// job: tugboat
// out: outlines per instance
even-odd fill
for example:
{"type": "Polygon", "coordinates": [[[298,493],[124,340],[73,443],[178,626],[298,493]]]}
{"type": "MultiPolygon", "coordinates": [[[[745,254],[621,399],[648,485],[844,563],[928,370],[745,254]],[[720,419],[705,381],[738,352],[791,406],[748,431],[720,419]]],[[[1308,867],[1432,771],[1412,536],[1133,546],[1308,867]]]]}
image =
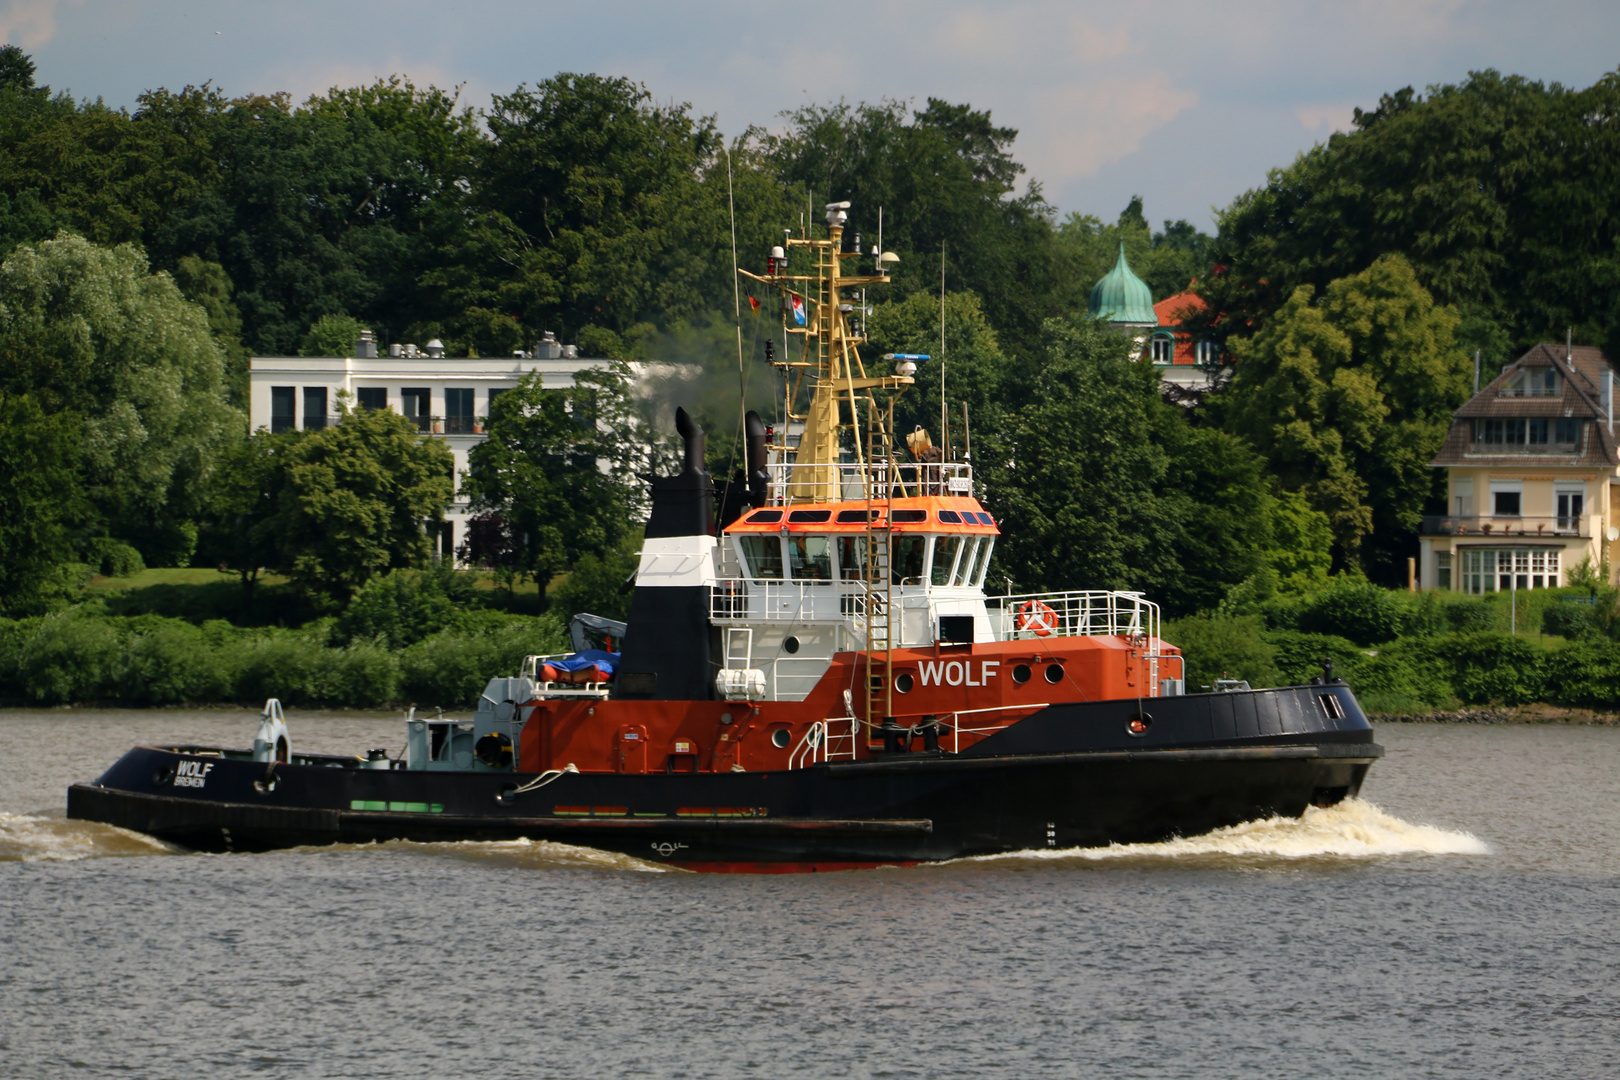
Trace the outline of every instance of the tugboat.
{"type": "Polygon", "coordinates": [[[651,477],[652,501],[627,624],[577,616],[573,654],[528,657],[519,673],[490,680],[471,719],[408,716],[402,757],[295,754],[278,702],[268,702],[251,749],[187,746],[135,747],[94,782],[69,788],[68,816],[119,825],[197,850],[250,851],[339,842],[539,839],[585,845],[697,870],[804,871],[896,865],[1018,850],[1154,842],[1354,797],[1381,750],[1353,693],[1328,667],[1310,685],[1186,694],[1181,651],[1161,638],[1159,608],[1138,592],[1093,591],[987,596],[984,581],[1001,526],[978,500],[970,461],[916,430],[902,449],[893,435],[893,405],[926,357],[895,357],[889,373],[867,372],[849,314],[858,290],[887,283],[895,256],[845,243],[846,203],[830,204],[826,238],[800,237],[773,249],[764,274],[738,273],[782,295],[784,337],[802,339],[802,359],[779,362],[787,385],[780,438],[752,411],[745,416],[747,473],[717,490],[704,468],[704,433],[682,409],[676,415],[685,465],[676,475],[651,477]],[[586,628],[619,640],[620,652],[587,649],[586,628]],[[845,263],[869,257],[871,272],[848,274],[845,263]]]}

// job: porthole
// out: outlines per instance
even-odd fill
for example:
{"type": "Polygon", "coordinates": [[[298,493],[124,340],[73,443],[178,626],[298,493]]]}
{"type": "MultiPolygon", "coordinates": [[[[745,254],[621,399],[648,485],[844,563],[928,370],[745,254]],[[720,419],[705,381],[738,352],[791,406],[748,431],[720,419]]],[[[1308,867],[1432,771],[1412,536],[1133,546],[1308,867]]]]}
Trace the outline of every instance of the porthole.
{"type": "Polygon", "coordinates": [[[1064,670],[1061,664],[1054,663],[1046,666],[1044,674],[1047,682],[1053,684],[1061,683],[1064,677],[1064,670]]]}
{"type": "Polygon", "coordinates": [[[785,728],[777,728],[772,733],[770,738],[773,745],[779,749],[786,749],[789,745],[791,738],[789,730],[785,728]]]}
{"type": "Polygon", "coordinates": [[[1139,712],[1128,717],[1125,725],[1127,734],[1136,737],[1142,737],[1146,735],[1152,726],[1152,719],[1150,715],[1144,712],[1139,712]]]}
{"type": "Polygon", "coordinates": [[[914,676],[908,672],[903,672],[896,675],[894,682],[894,686],[896,691],[903,694],[910,693],[914,686],[914,676]]]}
{"type": "Polygon", "coordinates": [[[799,640],[796,636],[789,636],[784,639],[782,644],[784,651],[790,654],[796,654],[799,650],[801,644],[799,640]]]}
{"type": "Polygon", "coordinates": [[[1012,669],[1012,678],[1015,684],[1020,685],[1026,684],[1032,678],[1032,671],[1029,665],[1021,663],[1016,665],[1012,669]]]}
{"type": "Polygon", "coordinates": [[[165,766],[155,771],[153,775],[153,784],[160,786],[170,783],[173,779],[175,774],[173,768],[165,766]]]}

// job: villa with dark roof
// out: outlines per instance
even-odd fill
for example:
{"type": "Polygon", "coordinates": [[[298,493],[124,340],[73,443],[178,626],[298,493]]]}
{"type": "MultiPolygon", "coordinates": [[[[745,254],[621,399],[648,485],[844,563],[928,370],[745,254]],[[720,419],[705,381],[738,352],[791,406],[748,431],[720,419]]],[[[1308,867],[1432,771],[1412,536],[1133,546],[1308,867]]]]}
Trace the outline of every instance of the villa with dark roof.
{"type": "Polygon", "coordinates": [[[1447,515],[1424,517],[1420,531],[1420,579],[1428,586],[1471,593],[1557,587],[1573,567],[1588,559],[1595,566],[1604,562],[1619,536],[1613,511],[1615,485],[1620,485],[1620,457],[1614,432],[1614,370],[1608,358],[1596,348],[1543,343],[1517,360],[1455,412],[1448,438],[1430,466],[1447,469],[1447,515]]]}

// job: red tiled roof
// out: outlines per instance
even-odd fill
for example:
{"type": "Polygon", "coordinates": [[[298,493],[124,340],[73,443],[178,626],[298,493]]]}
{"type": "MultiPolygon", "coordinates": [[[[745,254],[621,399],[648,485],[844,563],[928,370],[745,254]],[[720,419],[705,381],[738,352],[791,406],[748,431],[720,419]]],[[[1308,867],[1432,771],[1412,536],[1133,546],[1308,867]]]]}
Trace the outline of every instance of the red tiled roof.
{"type": "Polygon", "coordinates": [[[1188,291],[1168,297],[1152,306],[1158,318],[1158,325],[1162,327],[1179,327],[1188,315],[1205,310],[1207,306],[1206,301],[1195,292],[1188,291]]]}

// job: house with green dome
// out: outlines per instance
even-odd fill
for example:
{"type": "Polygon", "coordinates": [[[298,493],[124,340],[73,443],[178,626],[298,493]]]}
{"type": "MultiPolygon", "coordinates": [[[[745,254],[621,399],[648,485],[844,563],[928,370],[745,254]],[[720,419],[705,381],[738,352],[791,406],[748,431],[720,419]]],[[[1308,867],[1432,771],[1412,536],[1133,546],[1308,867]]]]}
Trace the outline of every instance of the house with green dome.
{"type": "Polygon", "coordinates": [[[1158,325],[1158,318],[1154,311],[1151,290],[1129,267],[1124,242],[1120,241],[1117,263],[1092,289],[1089,304],[1091,317],[1105,320],[1112,326],[1122,330],[1141,329],[1150,330],[1158,325]]]}
{"type": "Polygon", "coordinates": [[[1201,391],[1211,389],[1216,381],[1215,370],[1220,364],[1220,347],[1215,341],[1195,341],[1183,325],[1186,318],[1204,309],[1205,300],[1190,290],[1154,303],[1149,286],[1131,270],[1122,240],[1115,265],[1092,289],[1088,308],[1091,316],[1109,323],[1110,327],[1133,338],[1135,357],[1152,362],[1165,382],[1183,390],[1201,391]]]}

